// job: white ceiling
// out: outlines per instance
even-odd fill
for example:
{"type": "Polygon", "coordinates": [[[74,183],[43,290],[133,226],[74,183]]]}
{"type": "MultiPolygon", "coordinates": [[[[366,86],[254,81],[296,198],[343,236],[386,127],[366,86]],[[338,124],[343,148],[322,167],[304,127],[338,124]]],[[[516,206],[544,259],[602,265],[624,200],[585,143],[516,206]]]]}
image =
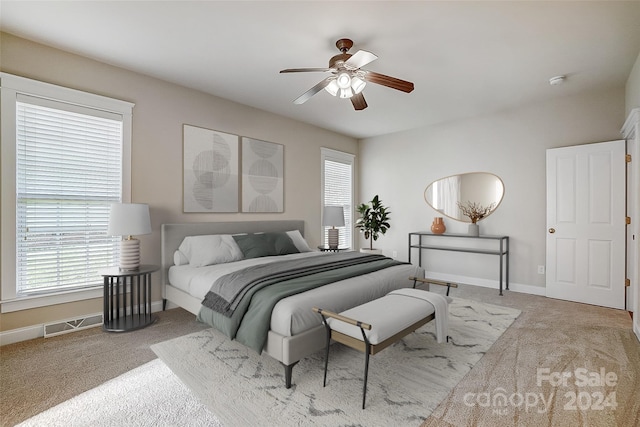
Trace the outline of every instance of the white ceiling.
{"type": "Polygon", "coordinates": [[[358,138],[390,133],[510,108],[514,106],[587,91],[623,87],[640,50],[640,1],[566,2],[515,1],[511,2],[353,1],[349,2],[309,1],[258,2],[184,1],[47,1],[41,2],[0,0],[0,28],[6,32],[75,53],[358,138]],[[301,106],[290,102],[325,77],[322,73],[278,74],[282,68],[326,67],[330,57],[338,53],[335,40],[346,37],[355,41],[351,54],[362,48],[377,54],[380,58],[364,68],[414,82],[415,90],[409,94],[369,83],[363,93],[370,107],[362,111],[354,111],[350,101],[334,98],[323,91],[301,106]],[[561,74],[568,75],[565,85],[549,86],[548,78],[561,74]]]}

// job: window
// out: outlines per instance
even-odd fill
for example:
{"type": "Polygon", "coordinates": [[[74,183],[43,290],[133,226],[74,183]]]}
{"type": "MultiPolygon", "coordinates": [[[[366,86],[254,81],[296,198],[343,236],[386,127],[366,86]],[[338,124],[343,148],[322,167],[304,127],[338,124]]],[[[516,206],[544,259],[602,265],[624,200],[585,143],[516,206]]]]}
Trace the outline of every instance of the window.
{"type": "Polygon", "coordinates": [[[2,168],[11,172],[3,175],[2,192],[2,312],[50,304],[42,297],[71,293],[63,302],[99,296],[94,293],[82,295],[82,290],[101,288],[102,279],[97,270],[114,264],[119,239],[106,235],[110,203],[128,201],[130,192],[125,179],[129,175],[131,104],[9,75],[2,73],[2,168]],[[32,300],[30,304],[7,304],[12,300],[32,300]]]}
{"type": "MultiPolygon", "coordinates": [[[[344,210],[345,220],[345,227],[338,227],[339,233],[339,246],[353,247],[353,200],[354,166],[355,156],[351,154],[323,148],[321,149],[322,169],[322,200],[323,206],[342,206],[344,210]]],[[[329,227],[323,227],[322,240],[325,245],[328,240],[327,236],[329,227]]]]}

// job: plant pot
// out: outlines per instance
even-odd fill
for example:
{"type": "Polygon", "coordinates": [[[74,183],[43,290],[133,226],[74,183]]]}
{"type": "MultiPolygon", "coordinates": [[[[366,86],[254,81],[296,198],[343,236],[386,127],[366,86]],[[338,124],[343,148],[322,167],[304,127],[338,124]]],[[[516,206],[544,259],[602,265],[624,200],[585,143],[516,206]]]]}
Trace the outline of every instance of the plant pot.
{"type": "Polygon", "coordinates": [[[382,250],[381,249],[377,249],[361,248],[360,251],[361,253],[376,254],[382,254],[382,250]]]}
{"type": "Polygon", "coordinates": [[[435,217],[431,226],[431,230],[433,234],[442,234],[446,231],[446,227],[443,221],[443,217],[435,217]]]}
{"type": "Polygon", "coordinates": [[[468,233],[470,236],[477,237],[479,236],[479,225],[476,223],[470,223],[468,229],[468,233]]]}

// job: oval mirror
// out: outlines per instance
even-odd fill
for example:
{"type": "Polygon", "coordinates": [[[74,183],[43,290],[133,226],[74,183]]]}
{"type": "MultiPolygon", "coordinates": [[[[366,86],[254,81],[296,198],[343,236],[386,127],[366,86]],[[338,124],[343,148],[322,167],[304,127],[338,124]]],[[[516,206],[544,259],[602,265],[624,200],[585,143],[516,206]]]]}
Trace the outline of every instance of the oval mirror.
{"type": "Polygon", "coordinates": [[[445,216],[459,221],[471,223],[470,217],[465,215],[460,207],[467,208],[473,205],[484,213],[479,219],[485,218],[496,210],[501,202],[504,194],[504,185],[502,180],[494,174],[485,172],[474,172],[450,176],[435,181],[428,186],[424,193],[425,200],[431,207],[445,216]]]}

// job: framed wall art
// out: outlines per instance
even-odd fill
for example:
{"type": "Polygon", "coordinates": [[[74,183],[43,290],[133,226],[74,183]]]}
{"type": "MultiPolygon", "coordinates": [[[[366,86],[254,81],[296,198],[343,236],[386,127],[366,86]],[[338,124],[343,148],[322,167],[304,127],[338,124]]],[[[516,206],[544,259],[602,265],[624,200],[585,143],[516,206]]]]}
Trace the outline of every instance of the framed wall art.
{"type": "Polygon", "coordinates": [[[184,124],[183,129],[183,206],[184,212],[239,212],[239,136],[184,124]]]}
{"type": "Polygon", "coordinates": [[[243,137],[242,138],[242,211],[255,213],[272,212],[280,213],[284,211],[284,202],[283,198],[284,188],[284,145],[243,137]]]}

